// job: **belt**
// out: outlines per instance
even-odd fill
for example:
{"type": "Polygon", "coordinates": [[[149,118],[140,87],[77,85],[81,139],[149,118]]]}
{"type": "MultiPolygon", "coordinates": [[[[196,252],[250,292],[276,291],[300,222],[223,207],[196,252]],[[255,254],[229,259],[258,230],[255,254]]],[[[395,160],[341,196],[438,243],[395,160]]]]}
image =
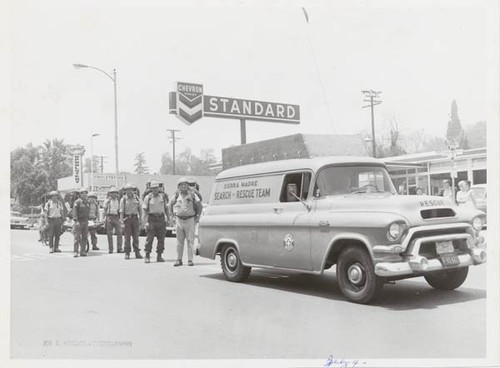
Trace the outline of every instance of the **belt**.
{"type": "Polygon", "coordinates": [[[148,216],[157,217],[163,217],[166,215],[164,214],[155,213],[152,213],[148,214],[148,216]]]}
{"type": "Polygon", "coordinates": [[[119,215],[117,214],[108,214],[105,216],[111,216],[115,217],[119,215]]]}
{"type": "Polygon", "coordinates": [[[125,214],[124,216],[125,218],[134,217],[138,217],[138,215],[136,214],[125,214]]]}
{"type": "Polygon", "coordinates": [[[175,216],[178,218],[182,220],[186,220],[194,217],[197,215],[192,215],[190,216],[175,216]]]}

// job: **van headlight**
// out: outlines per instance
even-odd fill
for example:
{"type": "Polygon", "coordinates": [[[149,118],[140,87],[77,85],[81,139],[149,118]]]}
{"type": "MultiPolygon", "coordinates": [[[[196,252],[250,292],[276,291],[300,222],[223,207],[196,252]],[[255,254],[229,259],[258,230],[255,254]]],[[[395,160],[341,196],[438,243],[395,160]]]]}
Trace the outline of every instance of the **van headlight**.
{"type": "Polygon", "coordinates": [[[479,216],[477,216],[473,218],[472,223],[472,227],[475,229],[473,230],[480,231],[482,229],[483,225],[483,221],[481,217],[479,216]]]}
{"type": "Polygon", "coordinates": [[[390,224],[388,228],[387,235],[388,240],[392,241],[396,241],[402,237],[404,231],[406,226],[405,223],[399,222],[394,222],[390,224]]]}

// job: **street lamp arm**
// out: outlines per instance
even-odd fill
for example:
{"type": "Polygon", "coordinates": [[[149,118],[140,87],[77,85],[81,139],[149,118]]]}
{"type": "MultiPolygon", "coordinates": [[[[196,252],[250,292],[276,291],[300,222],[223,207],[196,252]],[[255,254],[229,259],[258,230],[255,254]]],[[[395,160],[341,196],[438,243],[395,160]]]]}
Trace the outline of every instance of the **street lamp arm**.
{"type": "Polygon", "coordinates": [[[115,81],[115,80],[112,75],[111,75],[105,71],[97,67],[92,66],[88,65],[80,64],[73,64],[74,67],[78,69],[79,68],[89,68],[97,70],[101,72],[111,79],[114,83],[115,81]]]}

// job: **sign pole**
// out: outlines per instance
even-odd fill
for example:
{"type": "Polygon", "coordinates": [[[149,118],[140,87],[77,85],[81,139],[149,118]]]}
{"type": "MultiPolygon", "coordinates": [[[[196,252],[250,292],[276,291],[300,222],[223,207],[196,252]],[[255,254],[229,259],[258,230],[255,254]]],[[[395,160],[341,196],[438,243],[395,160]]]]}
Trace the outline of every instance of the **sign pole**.
{"type": "Polygon", "coordinates": [[[246,144],[246,120],[244,119],[240,119],[240,125],[241,141],[241,145],[246,144]]]}

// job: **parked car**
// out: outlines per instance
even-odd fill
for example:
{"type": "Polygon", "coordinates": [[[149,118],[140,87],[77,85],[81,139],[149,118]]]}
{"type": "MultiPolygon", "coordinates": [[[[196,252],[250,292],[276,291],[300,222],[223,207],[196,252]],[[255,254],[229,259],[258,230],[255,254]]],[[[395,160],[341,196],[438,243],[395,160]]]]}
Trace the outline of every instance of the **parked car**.
{"type": "Polygon", "coordinates": [[[200,256],[213,259],[220,254],[222,271],[228,281],[243,282],[248,278],[252,267],[302,272],[319,275],[336,264],[337,286],[348,300],[358,303],[369,303],[379,295],[384,284],[404,279],[423,276],[430,286],[440,290],[454,290],[466,280],[469,267],[486,263],[486,241],[479,234],[483,226],[485,214],[479,210],[458,206],[449,199],[424,195],[418,196],[398,195],[383,162],[368,157],[317,157],[309,159],[295,159],[255,164],[232,168],[222,172],[216,178],[208,204],[201,217],[199,226],[200,256]]]}
{"type": "MultiPolygon", "coordinates": [[[[484,212],[485,213],[487,213],[487,185],[485,184],[476,184],[471,186],[472,193],[476,202],[476,208],[484,212]]],[[[485,221],[483,228],[485,231],[487,228],[487,218],[486,216],[485,221]]]]}
{"type": "Polygon", "coordinates": [[[29,218],[24,216],[19,212],[15,211],[11,211],[10,214],[10,228],[13,229],[28,229],[29,225],[29,218]]]}
{"type": "Polygon", "coordinates": [[[478,209],[486,213],[487,213],[487,185],[485,184],[476,184],[471,186],[471,188],[476,204],[477,209],[478,209]]]}

